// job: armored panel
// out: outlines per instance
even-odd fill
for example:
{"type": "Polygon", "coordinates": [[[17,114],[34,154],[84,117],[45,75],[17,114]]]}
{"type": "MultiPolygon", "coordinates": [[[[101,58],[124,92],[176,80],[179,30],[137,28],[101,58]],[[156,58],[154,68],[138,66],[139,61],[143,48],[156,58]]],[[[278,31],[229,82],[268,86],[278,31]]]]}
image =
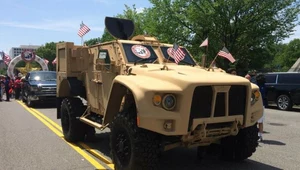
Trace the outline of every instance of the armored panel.
{"type": "Polygon", "coordinates": [[[76,76],[76,73],[80,73],[87,70],[89,62],[89,60],[91,57],[90,53],[89,55],[88,47],[82,46],[75,46],[74,43],[69,42],[65,42],[63,43],[59,43],[58,42],[56,51],[57,55],[57,71],[59,72],[63,72],[67,74],[67,76],[76,76]]]}

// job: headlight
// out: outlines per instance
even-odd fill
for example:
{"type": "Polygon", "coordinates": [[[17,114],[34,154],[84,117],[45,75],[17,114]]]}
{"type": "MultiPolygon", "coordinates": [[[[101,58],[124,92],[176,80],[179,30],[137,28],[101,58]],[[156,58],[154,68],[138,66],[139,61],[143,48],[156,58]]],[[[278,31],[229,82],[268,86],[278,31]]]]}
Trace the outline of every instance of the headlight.
{"type": "Polygon", "coordinates": [[[172,94],[167,94],[163,97],[162,102],[162,107],[167,110],[173,110],[175,108],[176,104],[176,97],[172,94]]]}
{"type": "Polygon", "coordinates": [[[258,101],[260,97],[260,93],[259,90],[255,90],[252,92],[251,99],[251,105],[253,105],[257,102],[255,101],[258,101]]]}
{"type": "Polygon", "coordinates": [[[36,86],[31,86],[30,89],[32,91],[38,91],[38,87],[36,86]]]}

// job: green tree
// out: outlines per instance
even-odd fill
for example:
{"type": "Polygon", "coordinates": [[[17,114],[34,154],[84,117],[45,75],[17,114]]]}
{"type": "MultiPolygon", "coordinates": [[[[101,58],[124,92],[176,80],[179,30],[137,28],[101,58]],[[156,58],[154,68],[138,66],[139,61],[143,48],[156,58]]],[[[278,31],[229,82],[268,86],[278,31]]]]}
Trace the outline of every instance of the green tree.
{"type": "Polygon", "coordinates": [[[93,38],[86,41],[84,43],[88,46],[94,45],[101,42],[100,38],[99,37],[97,38],[93,38]]]}
{"type": "MultiPolygon", "coordinates": [[[[199,44],[207,37],[209,37],[210,46],[209,47],[209,55],[211,58],[225,45],[233,55],[240,62],[247,62],[241,65],[246,66],[251,63],[250,67],[262,67],[260,66],[269,60],[258,61],[265,57],[272,59],[264,49],[269,45],[280,41],[289,36],[296,24],[297,16],[299,13],[299,0],[281,0],[273,1],[269,0],[265,1],[255,0],[249,1],[243,0],[239,1],[231,0],[205,0],[201,1],[195,0],[188,1],[182,0],[149,0],[153,5],[149,12],[152,20],[157,21],[152,27],[156,35],[161,35],[164,40],[171,41],[176,41],[189,47],[191,52],[195,54],[199,49],[199,44]]],[[[223,60],[223,65],[227,65],[229,61],[223,60]]]]}
{"type": "MultiPolygon", "coordinates": [[[[117,14],[116,17],[130,19],[134,21],[135,25],[135,31],[134,35],[146,33],[156,37],[162,42],[173,43],[175,42],[183,46],[187,47],[192,54],[197,60],[205,52],[205,48],[198,47],[205,38],[209,37],[208,59],[211,61],[222,47],[226,46],[231,53],[236,59],[234,66],[238,67],[243,70],[263,68],[266,63],[271,68],[275,67],[274,56],[279,54],[271,50],[276,50],[275,46],[281,41],[289,36],[298,23],[296,23],[300,8],[300,0],[268,0],[264,1],[258,0],[242,0],[238,1],[234,0],[192,0],[188,1],[184,0],[149,0],[153,6],[149,8],[145,8],[143,12],[138,13],[134,5],[132,8],[125,5],[125,9],[122,14],[117,14]]],[[[226,59],[217,58],[218,65],[225,69],[231,65],[226,59]]],[[[101,38],[101,42],[113,39],[111,35],[105,29],[101,38]]]]}
{"type": "Polygon", "coordinates": [[[0,75],[6,75],[7,73],[7,69],[3,68],[4,69],[0,69],[0,75]]]}
{"type": "MultiPolygon", "coordinates": [[[[129,19],[132,20],[135,26],[133,36],[142,34],[147,33],[147,26],[145,25],[148,25],[146,19],[148,17],[146,13],[147,12],[141,12],[139,13],[136,8],[134,4],[131,9],[128,5],[125,5],[125,9],[123,12],[123,14],[118,14],[115,16],[114,17],[125,19],[129,19]]],[[[110,35],[106,28],[105,28],[101,38],[100,41],[103,42],[110,41],[114,39],[114,37],[110,35]]]]}
{"type": "Polygon", "coordinates": [[[52,62],[56,57],[56,43],[54,42],[51,42],[47,43],[43,46],[37,49],[36,54],[42,58],[44,58],[48,60],[49,62],[48,64],[49,70],[55,70],[55,66],[52,63],[52,62]]]}
{"type": "Polygon", "coordinates": [[[281,51],[279,51],[276,55],[276,57],[274,61],[274,66],[275,64],[281,67],[280,71],[288,71],[298,59],[299,57],[300,59],[300,39],[295,39],[289,42],[289,43],[285,45],[281,45],[281,51]]]}

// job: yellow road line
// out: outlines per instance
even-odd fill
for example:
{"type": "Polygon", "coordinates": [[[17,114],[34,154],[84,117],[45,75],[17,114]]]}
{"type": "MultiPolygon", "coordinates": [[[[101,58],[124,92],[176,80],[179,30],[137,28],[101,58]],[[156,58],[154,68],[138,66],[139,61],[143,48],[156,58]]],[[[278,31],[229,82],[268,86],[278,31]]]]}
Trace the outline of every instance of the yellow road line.
{"type": "Polygon", "coordinates": [[[82,147],[86,149],[86,151],[87,151],[102,161],[108,165],[106,166],[108,166],[113,169],[114,169],[114,164],[109,160],[105,157],[100,154],[94,149],[92,149],[87,145],[81,142],[78,143],[82,146],[82,147]]]}
{"type": "Polygon", "coordinates": [[[63,137],[63,134],[60,132],[55,128],[48,122],[43,119],[43,118],[19,101],[16,101],[21,105],[30,113],[38,119],[43,123],[58,136],[62,139],[68,144],[81,155],[88,161],[97,169],[101,169],[105,170],[106,168],[95,160],[95,159],[90,156],[79,147],[72,143],[67,142],[63,137]]]}
{"type": "MultiPolygon", "coordinates": [[[[87,151],[105,163],[111,168],[114,169],[113,163],[104,156],[100,154],[95,150],[90,148],[90,147],[85,144],[81,142],[79,142],[79,145],[83,147],[87,151]]],[[[38,115],[42,117],[55,127],[59,130],[62,131],[62,130],[61,126],[57,124],[57,123],[53,121],[42,113],[37,110],[33,108],[30,108],[26,107],[29,109],[33,111],[38,114],[38,115]]]]}

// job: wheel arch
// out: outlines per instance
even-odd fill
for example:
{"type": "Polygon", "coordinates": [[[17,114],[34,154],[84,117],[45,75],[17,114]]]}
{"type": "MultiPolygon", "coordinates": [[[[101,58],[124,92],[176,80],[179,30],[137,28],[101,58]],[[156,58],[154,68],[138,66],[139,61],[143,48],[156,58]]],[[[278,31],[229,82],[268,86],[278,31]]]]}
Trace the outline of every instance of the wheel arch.
{"type": "MultiPolygon", "coordinates": [[[[107,105],[103,122],[104,124],[109,123],[113,121],[114,117],[117,113],[119,113],[122,102],[124,96],[128,94],[133,97],[132,100],[136,106],[137,104],[137,97],[135,92],[134,94],[134,89],[133,91],[135,85],[129,85],[123,82],[117,81],[115,81],[112,86],[109,98],[107,105]]],[[[128,106],[123,106],[126,107],[128,106]]]]}
{"type": "Polygon", "coordinates": [[[57,88],[57,97],[56,101],[57,113],[57,119],[60,119],[61,117],[60,113],[61,105],[62,100],[67,97],[79,96],[85,98],[86,98],[86,92],[82,81],[77,79],[76,77],[69,77],[60,81],[59,85],[57,88]]]}
{"type": "Polygon", "coordinates": [[[291,102],[292,100],[290,93],[286,91],[277,91],[274,101],[277,102],[278,97],[281,95],[286,95],[290,98],[291,102]]]}

